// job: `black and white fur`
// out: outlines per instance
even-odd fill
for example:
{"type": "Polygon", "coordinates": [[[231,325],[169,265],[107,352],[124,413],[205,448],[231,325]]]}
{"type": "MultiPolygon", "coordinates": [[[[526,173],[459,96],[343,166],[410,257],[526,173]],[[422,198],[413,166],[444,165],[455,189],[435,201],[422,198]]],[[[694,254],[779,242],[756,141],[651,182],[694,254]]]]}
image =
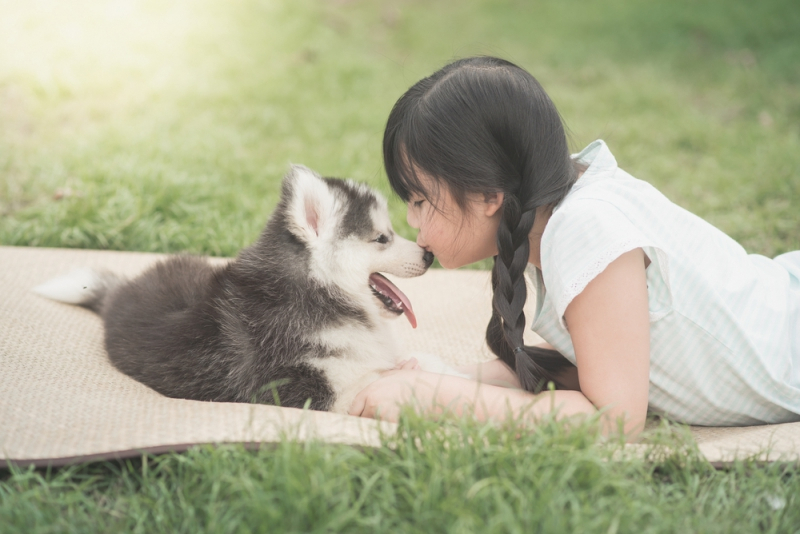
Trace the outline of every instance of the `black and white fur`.
{"type": "MultiPolygon", "coordinates": [[[[273,403],[276,392],[281,406],[303,407],[309,398],[311,409],[346,413],[356,393],[409,355],[399,353],[389,322],[401,313],[370,287],[370,274],[381,271],[404,278],[422,275],[434,260],[430,253],[393,232],[385,200],[361,183],[321,177],[305,167],[295,165],[283,180],[281,200],[256,243],[242,250],[235,260],[223,266],[213,266],[204,258],[178,255],[159,263],[130,282],[111,273],[80,270],[37,287],[34,291],[51,299],[81,305],[99,312],[105,323],[105,343],[110,360],[117,369],[169,397],[212,401],[273,403]]],[[[435,357],[417,354],[423,369],[457,374],[435,357]]]]}

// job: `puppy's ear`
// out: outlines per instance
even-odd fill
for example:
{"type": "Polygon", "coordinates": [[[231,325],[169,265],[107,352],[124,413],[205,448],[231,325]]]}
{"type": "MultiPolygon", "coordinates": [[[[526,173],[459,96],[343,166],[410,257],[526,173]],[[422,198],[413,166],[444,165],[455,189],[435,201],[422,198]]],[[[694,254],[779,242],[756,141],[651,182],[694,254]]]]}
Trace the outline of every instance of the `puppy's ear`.
{"type": "Polygon", "coordinates": [[[297,237],[308,244],[314,242],[325,229],[333,214],[334,204],[334,197],[328,186],[322,178],[313,171],[301,165],[292,165],[291,169],[284,179],[284,194],[289,195],[288,204],[288,218],[290,231],[297,237]]]}

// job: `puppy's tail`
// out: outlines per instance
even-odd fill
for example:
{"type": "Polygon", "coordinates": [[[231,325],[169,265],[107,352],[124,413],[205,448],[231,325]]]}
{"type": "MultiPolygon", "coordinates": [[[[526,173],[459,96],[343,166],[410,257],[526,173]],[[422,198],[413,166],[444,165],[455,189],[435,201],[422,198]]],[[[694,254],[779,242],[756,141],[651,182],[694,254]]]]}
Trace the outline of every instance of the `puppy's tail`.
{"type": "Polygon", "coordinates": [[[105,297],[111,290],[123,281],[119,276],[109,271],[100,271],[87,268],[80,268],[50,280],[32,289],[33,292],[41,296],[57,301],[81,306],[100,313],[105,297]]]}

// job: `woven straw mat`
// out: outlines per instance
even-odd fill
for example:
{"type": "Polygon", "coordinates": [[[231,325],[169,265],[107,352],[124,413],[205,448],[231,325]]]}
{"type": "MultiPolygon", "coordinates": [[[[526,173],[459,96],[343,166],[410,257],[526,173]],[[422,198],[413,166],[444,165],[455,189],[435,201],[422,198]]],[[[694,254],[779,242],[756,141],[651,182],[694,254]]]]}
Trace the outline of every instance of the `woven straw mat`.
{"type": "MultiPolygon", "coordinates": [[[[395,425],[355,417],[262,405],[204,402],[167,398],[117,371],[109,363],[103,347],[102,322],[98,316],[82,308],[49,301],[32,293],[30,288],[78,267],[104,268],[133,276],[164,256],[142,253],[15,247],[0,247],[0,465],[58,465],[102,459],[133,457],[145,452],[181,451],[198,444],[241,443],[251,447],[284,439],[319,440],[363,446],[379,446],[381,433],[393,433],[395,425]]],[[[414,331],[402,317],[396,321],[397,335],[408,351],[434,352],[456,365],[492,358],[482,339],[490,313],[491,288],[488,272],[432,270],[420,278],[395,280],[411,300],[420,325],[414,331]]],[[[800,423],[756,427],[691,429],[701,450],[712,463],[723,464],[737,458],[792,461],[800,460],[800,423]]],[[[532,333],[526,342],[538,341],[532,333]]]]}

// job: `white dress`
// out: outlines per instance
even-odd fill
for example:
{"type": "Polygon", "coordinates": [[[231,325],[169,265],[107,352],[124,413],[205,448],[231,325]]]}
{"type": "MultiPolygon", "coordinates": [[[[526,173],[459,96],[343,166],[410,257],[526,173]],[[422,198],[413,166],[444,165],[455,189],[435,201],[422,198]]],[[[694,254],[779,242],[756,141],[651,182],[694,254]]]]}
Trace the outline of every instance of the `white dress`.
{"type": "Polygon", "coordinates": [[[529,264],[528,273],[535,288],[536,311],[531,328],[575,364],[575,353],[563,316],[568,305],[610,262],[631,249],[642,248],[651,262],[646,271],[648,288],[651,344],[649,410],[689,424],[719,426],[800,421],[800,250],[771,259],[748,253],[731,238],[707,222],[671,202],[655,188],[620,169],[604,141],[595,141],[575,157],[590,166],[550,216],[541,241],[541,270],[529,264]]]}

